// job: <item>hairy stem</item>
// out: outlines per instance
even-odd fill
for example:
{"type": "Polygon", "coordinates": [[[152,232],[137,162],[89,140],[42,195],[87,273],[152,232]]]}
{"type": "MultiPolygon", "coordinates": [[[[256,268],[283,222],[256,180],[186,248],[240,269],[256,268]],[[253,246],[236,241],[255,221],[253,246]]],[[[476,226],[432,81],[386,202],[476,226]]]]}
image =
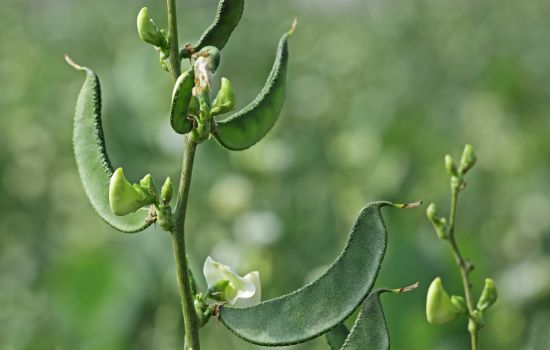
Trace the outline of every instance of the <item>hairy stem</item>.
{"type": "Polygon", "coordinates": [[[185,329],[186,350],[200,350],[199,335],[199,327],[198,322],[194,308],[194,298],[190,284],[190,273],[186,255],[184,229],[189,192],[196,149],[197,144],[185,137],[185,145],[182,169],[178,191],[176,208],[174,215],[174,227],[172,231],[173,246],[176,263],[177,274],[179,290],[183,313],[185,329]]]}
{"type": "Polygon", "coordinates": [[[449,232],[449,239],[455,259],[459,268],[469,315],[469,324],[468,328],[471,336],[471,350],[478,350],[478,337],[479,327],[476,321],[473,317],[473,312],[475,309],[471,293],[471,283],[469,279],[470,266],[463,257],[457,245],[454,233],[458,200],[458,196],[459,190],[454,188],[452,189],[451,202],[449,232]]]}
{"type": "MultiPolygon", "coordinates": [[[[174,226],[171,232],[173,243],[173,250],[175,255],[178,284],[184,321],[185,333],[185,349],[190,350],[200,350],[199,333],[199,326],[194,307],[194,296],[191,290],[190,281],[190,274],[185,245],[185,220],[195,153],[197,144],[185,137],[185,145],[183,158],[183,162],[177,198],[177,202],[174,215],[174,226]]],[[[173,79],[175,82],[181,73],[181,61],[179,55],[178,45],[177,24],[176,7],[175,0],[167,0],[169,53],[169,61],[170,71],[173,79]]]]}

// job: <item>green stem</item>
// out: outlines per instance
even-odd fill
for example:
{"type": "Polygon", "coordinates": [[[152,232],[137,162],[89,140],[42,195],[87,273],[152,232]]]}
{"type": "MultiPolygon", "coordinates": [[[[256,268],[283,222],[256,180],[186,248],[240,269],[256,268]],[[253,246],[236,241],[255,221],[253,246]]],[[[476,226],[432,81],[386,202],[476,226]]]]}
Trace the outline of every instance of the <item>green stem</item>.
{"type": "Polygon", "coordinates": [[[189,192],[196,149],[197,144],[185,137],[185,145],[182,169],[178,191],[177,202],[174,215],[174,227],[172,231],[173,247],[176,263],[177,274],[179,290],[184,320],[185,332],[186,349],[191,350],[200,350],[199,335],[199,325],[194,308],[194,298],[190,284],[190,273],[186,255],[184,229],[189,192]]]}
{"type": "Polygon", "coordinates": [[[176,8],[175,0],[167,0],[168,24],[169,57],[170,71],[175,82],[181,73],[181,62],[179,54],[178,43],[177,23],[176,8]]]}
{"type": "Polygon", "coordinates": [[[478,350],[478,339],[479,325],[477,325],[476,321],[473,317],[473,313],[475,309],[473,302],[471,291],[471,284],[469,277],[470,268],[459,250],[454,234],[459,190],[454,188],[452,188],[451,203],[449,226],[449,239],[455,259],[459,268],[469,315],[469,324],[468,328],[471,336],[471,350],[478,350]]]}
{"type": "MultiPolygon", "coordinates": [[[[199,325],[194,308],[194,296],[191,289],[190,282],[190,272],[187,260],[185,244],[185,220],[195,153],[197,144],[185,137],[185,146],[183,158],[183,162],[177,198],[177,202],[174,215],[174,225],[171,231],[173,243],[173,250],[175,255],[178,284],[184,321],[185,333],[185,349],[190,350],[200,350],[199,333],[199,325]]],[[[181,61],[179,55],[178,45],[177,24],[176,7],[175,0],[167,0],[168,26],[168,38],[170,54],[169,59],[170,71],[175,82],[181,73],[181,61]]]]}

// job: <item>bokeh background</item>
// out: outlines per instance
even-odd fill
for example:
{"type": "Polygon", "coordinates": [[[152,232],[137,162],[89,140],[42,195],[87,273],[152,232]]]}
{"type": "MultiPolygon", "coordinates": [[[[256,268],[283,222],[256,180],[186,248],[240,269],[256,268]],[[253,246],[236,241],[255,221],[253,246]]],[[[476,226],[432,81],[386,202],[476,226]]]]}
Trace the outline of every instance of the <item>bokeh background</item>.
{"type": "MultiPolygon", "coordinates": [[[[472,275],[475,295],[479,295],[483,277],[492,276],[500,289],[500,300],[486,316],[488,327],[481,332],[482,349],[550,349],[550,40],[550,2],[542,0],[337,0],[249,0],[241,23],[224,51],[218,76],[232,79],[241,108],[258,93],[269,71],[279,36],[297,16],[300,27],[290,41],[291,54],[287,100],[280,120],[268,137],[248,151],[229,153],[210,140],[199,147],[190,201],[187,239],[191,263],[198,277],[207,254],[221,260],[242,273],[260,270],[264,299],[290,292],[321,273],[340,251],[356,215],[365,202],[377,200],[437,202],[444,213],[448,210],[448,179],[441,160],[447,152],[459,158],[464,142],[474,145],[480,157],[460,201],[457,232],[460,246],[477,267],[472,275]]],[[[0,0],[0,349],[181,349],[183,338],[170,236],[156,228],[132,236],[117,233],[98,218],[85,197],[72,156],[71,133],[74,104],[84,76],[64,63],[63,54],[69,53],[75,61],[93,68],[102,79],[106,141],[114,164],[124,166],[127,176],[134,181],[151,171],[159,185],[167,175],[177,179],[183,142],[169,127],[167,115],[171,89],[171,77],[160,69],[156,52],[138,39],[134,21],[141,6],[147,6],[158,25],[166,26],[164,1],[0,0]]],[[[437,239],[422,210],[387,210],[385,215],[389,231],[389,248],[377,285],[397,288],[420,280],[421,288],[407,295],[383,297],[394,349],[467,349],[466,319],[435,327],[426,323],[424,313],[425,293],[432,278],[442,276],[449,292],[460,293],[459,276],[448,246],[437,239]]],[[[180,42],[194,41],[210,22],[217,4],[214,0],[178,0],[180,42]]],[[[258,349],[234,337],[214,320],[202,332],[203,349],[258,349]]],[[[322,338],[286,349],[327,349],[322,338]]]]}

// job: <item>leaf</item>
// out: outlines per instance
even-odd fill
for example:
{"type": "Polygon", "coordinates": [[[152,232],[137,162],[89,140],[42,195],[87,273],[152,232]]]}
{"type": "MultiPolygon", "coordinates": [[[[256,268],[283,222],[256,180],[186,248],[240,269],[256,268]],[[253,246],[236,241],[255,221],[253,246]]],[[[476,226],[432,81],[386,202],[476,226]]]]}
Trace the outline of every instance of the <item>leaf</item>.
{"type": "Polygon", "coordinates": [[[141,231],[148,227],[151,223],[146,209],[142,209],[126,216],[117,216],[112,213],[109,203],[109,183],[113,172],[113,168],[107,154],[102,126],[101,111],[101,95],[99,79],[93,71],[86,67],[82,67],[74,63],[70,58],[66,57],[68,63],[77,69],[86,71],[86,77],[78,97],[74,119],[73,140],[74,153],[81,180],[89,200],[101,218],[114,228],[122,232],[131,233],[141,231]]]}
{"type": "Polygon", "coordinates": [[[231,150],[243,150],[250,147],[262,139],[271,129],[277,120],[283,105],[285,95],[286,81],[286,74],[288,62],[288,36],[293,32],[295,23],[292,29],[281,37],[279,42],[275,60],[271,71],[263,88],[255,100],[241,110],[221,121],[217,122],[217,126],[213,134],[217,141],[224,147],[231,150]]]}
{"type": "Polygon", "coordinates": [[[380,211],[381,207],[394,204],[387,202],[375,202],[367,205],[360,213],[350,233],[345,247],[340,255],[325,273],[315,281],[289,294],[245,308],[220,307],[219,320],[231,331],[248,342],[261,345],[274,346],[289,345],[303,342],[316,337],[328,331],[344,321],[360,304],[370,291],[375,281],[385,253],[387,238],[386,229],[380,211]]]}

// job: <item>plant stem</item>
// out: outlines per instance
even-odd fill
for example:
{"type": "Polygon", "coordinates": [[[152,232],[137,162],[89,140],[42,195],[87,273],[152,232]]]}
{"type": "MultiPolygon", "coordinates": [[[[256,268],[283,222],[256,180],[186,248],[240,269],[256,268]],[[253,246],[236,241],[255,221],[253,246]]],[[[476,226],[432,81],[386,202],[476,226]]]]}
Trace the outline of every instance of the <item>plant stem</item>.
{"type": "MultiPolygon", "coordinates": [[[[173,248],[176,264],[177,277],[184,322],[185,332],[185,349],[190,350],[200,350],[199,333],[199,326],[194,307],[194,296],[191,290],[190,283],[190,273],[187,258],[185,244],[185,219],[195,154],[197,144],[185,137],[185,144],[181,174],[177,197],[177,202],[174,215],[174,225],[171,231],[173,243],[173,248]]],[[[175,82],[181,73],[181,61],[179,56],[178,43],[177,24],[176,7],[175,0],[167,0],[168,26],[168,39],[170,52],[169,59],[170,71],[175,82]]]]}
{"type": "Polygon", "coordinates": [[[179,54],[178,43],[177,23],[176,8],[175,0],[167,0],[168,24],[168,31],[169,53],[170,51],[169,57],[170,71],[172,75],[174,81],[178,78],[181,73],[181,62],[179,54]]]}
{"type": "Polygon", "coordinates": [[[189,192],[196,149],[197,144],[185,137],[185,145],[182,169],[178,191],[177,200],[174,216],[174,227],[172,231],[173,246],[176,263],[177,274],[179,290],[184,320],[186,349],[191,350],[200,350],[199,335],[199,327],[198,322],[194,308],[194,297],[190,285],[190,273],[187,261],[185,245],[185,238],[184,229],[189,192]]]}
{"type": "Polygon", "coordinates": [[[473,317],[473,313],[475,309],[472,298],[471,291],[471,284],[469,278],[470,266],[462,256],[455,239],[454,231],[455,225],[459,190],[455,188],[452,188],[449,230],[449,241],[451,245],[455,259],[459,268],[469,315],[469,324],[468,328],[471,336],[471,350],[478,350],[478,338],[479,326],[473,317]]]}

